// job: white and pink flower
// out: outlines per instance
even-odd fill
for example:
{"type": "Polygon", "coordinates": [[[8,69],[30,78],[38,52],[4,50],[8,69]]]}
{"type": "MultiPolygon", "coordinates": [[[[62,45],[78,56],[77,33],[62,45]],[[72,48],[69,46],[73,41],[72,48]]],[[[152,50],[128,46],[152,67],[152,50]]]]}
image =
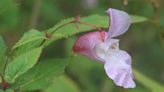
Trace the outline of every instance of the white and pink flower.
{"type": "Polygon", "coordinates": [[[125,88],[133,88],[136,86],[134,80],[133,82],[133,77],[131,65],[132,60],[130,55],[126,52],[122,50],[119,49],[119,40],[112,37],[116,37],[120,35],[121,35],[127,31],[131,23],[131,21],[130,17],[126,12],[111,8],[107,10],[108,15],[109,13],[110,19],[110,25],[109,32],[104,31],[100,31],[92,32],[86,34],[80,37],[79,37],[74,46],[73,49],[74,52],[88,57],[94,60],[96,60],[104,64],[104,66],[107,76],[112,79],[117,86],[121,86],[125,88]]]}

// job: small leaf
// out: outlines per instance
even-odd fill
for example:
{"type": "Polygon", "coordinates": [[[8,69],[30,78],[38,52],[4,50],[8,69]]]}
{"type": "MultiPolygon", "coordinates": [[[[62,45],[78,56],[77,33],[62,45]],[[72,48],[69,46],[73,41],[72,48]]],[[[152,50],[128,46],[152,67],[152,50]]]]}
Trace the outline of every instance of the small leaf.
{"type": "Polygon", "coordinates": [[[42,92],[80,92],[80,90],[78,86],[77,86],[75,82],[66,76],[59,76],[61,77],[57,78],[54,80],[52,85],[50,86],[45,90],[42,92]]]}
{"type": "Polygon", "coordinates": [[[55,31],[52,35],[52,39],[49,41],[48,41],[46,45],[47,45],[52,42],[59,39],[64,38],[66,38],[70,36],[74,35],[78,33],[90,31],[94,29],[96,30],[96,27],[98,28],[102,27],[100,28],[107,28],[109,26],[108,22],[110,22],[106,20],[110,19],[106,16],[94,15],[89,16],[80,18],[80,22],[84,22],[88,24],[83,24],[75,23],[77,24],[72,23],[68,24],[66,23],[68,23],[73,20],[75,19],[72,18],[66,19],[60,22],[52,28],[48,30],[46,30],[50,33],[54,31],[55,31]],[[96,26],[94,27],[88,26],[89,25],[91,25],[96,26]],[[65,25],[66,26],[64,26],[60,28],[59,27],[63,25],[65,25]],[[66,25],[64,24],[67,24],[68,25],[66,25]]]}
{"type": "MultiPolygon", "coordinates": [[[[98,27],[108,27],[108,21],[105,20],[109,20],[108,16],[96,15],[89,15],[91,16],[82,17],[80,18],[80,22],[85,22],[85,23],[94,25],[98,27]]],[[[74,18],[67,18],[69,19],[65,19],[60,22],[53,27],[48,30],[49,31],[51,32],[55,30],[61,26],[66,24],[74,20],[74,18]]],[[[95,29],[91,27],[89,27],[92,29],[95,29]]],[[[75,24],[74,27],[76,27],[75,24]]]]}
{"type": "Polygon", "coordinates": [[[68,59],[49,59],[38,63],[37,65],[21,76],[15,81],[17,82],[13,84],[15,88],[20,88],[20,90],[35,90],[40,89],[47,88],[48,85],[52,83],[53,78],[58,76],[59,75],[64,72],[65,65],[67,64],[68,59]]]}
{"type": "Polygon", "coordinates": [[[138,23],[148,21],[148,19],[146,17],[134,15],[131,15],[132,23],[138,23]]]}
{"type": "Polygon", "coordinates": [[[31,42],[40,40],[43,39],[41,40],[45,39],[45,38],[44,34],[34,29],[29,30],[31,31],[26,32],[20,40],[14,45],[12,49],[14,49],[26,44],[31,42]]]}
{"type": "Polygon", "coordinates": [[[2,37],[0,35],[0,74],[2,74],[4,69],[5,59],[5,53],[7,49],[7,48],[4,41],[2,37]]]}
{"type": "Polygon", "coordinates": [[[29,69],[33,67],[36,63],[41,53],[42,49],[43,48],[39,47],[35,49],[34,49],[23,54],[13,59],[7,66],[5,72],[5,80],[10,83],[16,82],[15,81],[16,78],[24,73],[29,69]]]}
{"type": "MultiPolygon", "coordinates": [[[[81,24],[79,23],[68,23],[74,20],[74,18],[65,19],[53,27],[47,30],[49,34],[50,32],[50,35],[53,31],[54,33],[52,34],[52,38],[48,41],[47,41],[46,45],[50,44],[51,43],[56,40],[69,37],[70,36],[74,35],[79,33],[86,32],[93,30],[98,30],[98,28],[108,28],[109,26],[109,18],[108,16],[96,15],[92,15],[88,16],[80,18],[80,22],[82,22],[81,24]]],[[[132,23],[136,23],[143,22],[147,20],[145,17],[137,16],[131,16],[132,20],[132,23]]]]}
{"type": "Polygon", "coordinates": [[[15,55],[12,57],[16,57],[22,54],[24,54],[24,53],[36,48],[37,47],[39,47],[43,40],[41,39],[36,41],[30,42],[28,43],[19,47],[13,51],[13,55],[15,55]]]}
{"type": "Polygon", "coordinates": [[[138,71],[139,70],[133,69],[135,79],[144,86],[149,89],[153,92],[164,92],[164,86],[158,83],[152,79],[149,78],[138,71]]]}

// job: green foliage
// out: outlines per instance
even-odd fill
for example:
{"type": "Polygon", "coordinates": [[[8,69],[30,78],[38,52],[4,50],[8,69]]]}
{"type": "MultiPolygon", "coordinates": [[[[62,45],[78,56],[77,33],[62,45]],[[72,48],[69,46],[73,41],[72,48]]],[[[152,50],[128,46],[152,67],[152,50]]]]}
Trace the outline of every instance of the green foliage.
{"type": "Polygon", "coordinates": [[[4,41],[2,37],[0,35],[0,74],[2,74],[4,69],[5,60],[6,56],[5,58],[5,53],[7,49],[7,48],[4,41]]]}
{"type": "Polygon", "coordinates": [[[17,82],[13,84],[15,88],[19,88],[21,90],[35,90],[40,89],[47,88],[47,86],[51,84],[53,82],[52,80],[56,77],[60,75],[60,74],[64,72],[64,69],[67,63],[68,59],[58,59],[54,58],[56,59],[51,59],[45,60],[41,62],[40,62],[34,67],[27,72],[21,76],[15,81],[17,82]]]}
{"type": "Polygon", "coordinates": [[[93,15],[89,16],[80,18],[80,22],[84,22],[88,24],[88,25],[77,23],[68,23],[74,20],[74,18],[71,18],[63,20],[50,29],[47,30],[48,33],[50,33],[52,37],[51,37],[50,41],[47,42],[47,44],[48,44],[54,41],[62,38],[66,38],[70,36],[74,35],[78,33],[90,31],[97,28],[89,26],[88,26],[89,24],[92,25],[96,26],[98,28],[107,28],[108,26],[108,21],[103,21],[108,19],[107,16],[93,15]],[[52,32],[54,34],[51,34],[52,32]]]}
{"type": "Polygon", "coordinates": [[[37,40],[39,41],[30,42],[25,45],[22,46],[18,48],[13,51],[13,57],[16,57],[25,53],[29,51],[38,47],[40,47],[40,43],[41,44],[43,40],[37,40]]]}
{"type": "Polygon", "coordinates": [[[43,40],[45,40],[45,37],[43,33],[38,31],[34,29],[29,30],[31,31],[26,32],[23,36],[24,37],[20,37],[22,38],[13,46],[12,50],[14,53],[13,52],[14,56],[14,57],[18,56],[24,53],[37,47],[39,47],[43,40]]]}
{"type": "Polygon", "coordinates": [[[5,92],[14,92],[14,90],[12,89],[9,89],[5,90],[5,92]]]}
{"type": "MultiPolygon", "coordinates": [[[[56,25],[52,28],[47,30],[46,33],[48,34],[44,35],[43,33],[33,29],[25,33],[21,39],[14,45],[12,49],[15,53],[14,54],[13,60],[7,65],[5,72],[5,80],[9,83],[14,83],[10,86],[12,86],[12,88],[17,89],[22,91],[27,90],[32,90],[43,89],[52,83],[54,84],[45,91],[45,92],[52,91],[54,88],[60,92],[65,92],[63,91],[72,92],[78,92],[79,90],[77,86],[69,79],[65,77],[59,78],[59,82],[55,82],[58,84],[53,83],[53,79],[63,72],[65,66],[68,59],[51,59],[41,62],[40,62],[34,67],[33,67],[36,63],[37,62],[42,50],[42,47],[38,47],[38,46],[43,45],[48,45],[52,42],[62,38],[66,38],[75,35],[75,34],[89,31],[96,30],[109,27],[108,19],[109,20],[108,16],[93,15],[89,16],[80,18],[79,22],[72,23],[71,21],[74,21],[74,18],[65,19],[56,25]],[[60,89],[61,85],[62,85],[66,88],[64,89],[60,89]],[[53,85],[59,85],[57,86],[53,87],[55,86],[53,85]],[[50,37],[45,37],[48,36],[50,37]]],[[[135,23],[143,22],[147,20],[146,18],[138,16],[132,16],[132,22],[135,23]]],[[[81,82],[86,80],[88,78],[83,78],[82,77],[81,82]]],[[[89,86],[93,84],[88,82],[89,86]]],[[[78,75],[83,74],[82,72],[78,75]]],[[[81,59],[77,61],[82,61],[81,59]]]]}
{"type": "Polygon", "coordinates": [[[131,15],[132,24],[133,23],[138,23],[148,21],[148,19],[146,17],[134,15],[131,15]]]}
{"type": "MultiPolygon", "coordinates": [[[[90,16],[82,17],[80,18],[80,22],[83,22],[85,23],[88,24],[88,25],[85,25],[87,27],[83,28],[83,31],[92,30],[96,28],[93,28],[93,27],[89,26],[88,25],[93,25],[97,27],[100,27],[100,28],[108,28],[109,27],[109,16],[103,16],[103,15],[90,15],[90,16]]],[[[65,19],[55,25],[54,27],[50,28],[48,31],[51,32],[56,30],[56,31],[65,31],[66,29],[64,27],[68,26],[69,24],[64,26],[64,27],[62,27],[62,29],[56,30],[58,28],[63,25],[66,24],[74,20],[74,18],[68,18],[68,19],[65,19]],[[64,29],[65,29],[65,30],[64,29]]],[[[147,21],[147,18],[143,17],[143,16],[137,16],[137,15],[133,15],[131,16],[132,23],[139,23],[139,22],[144,22],[144,21],[147,21]]],[[[75,30],[78,30],[77,32],[80,30],[81,32],[82,30],[80,30],[83,27],[80,27],[81,26],[85,24],[77,25],[77,26],[79,26],[79,30],[78,30],[78,28],[76,28],[76,24],[79,24],[77,23],[75,24],[74,22],[74,24],[73,27],[75,28],[75,30]]],[[[69,33],[69,31],[66,31],[67,34],[70,34],[70,35],[73,34],[73,32],[72,33],[71,32],[69,33]]],[[[67,30],[69,30],[68,28],[67,30]]],[[[71,24],[71,23],[70,23],[71,24]]],[[[71,27],[72,28],[72,27],[71,27]]],[[[75,32],[76,32],[76,31],[75,32]]]]}
{"type": "Polygon", "coordinates": [[[66,76],[60,76],[59,78],[55,78],[55,80],[54,80],[52,85],[47,88],[45,88],[47,89],[42,92],[55,92],[53,91],[58,92],[81,92],[77,85],[75,84],[77,83],[73,83],[75,82],[66,76]]]}
{"type": "MultiPolygon", "coordinates": [[[[98,92],[117,91],[122,92],[118,86],[116,90],[116,88],[111,80],[105,77],[107,77],[101,64],[93,62],[85,57],[79,56],[72,59],[70,63],[70,67],[68,68],[67,73],[71,79],[67,75],[56,78],[63,72],[69,58],[63,59],[50,59],[43,61],[37,63],[39,57],[42,51],[42,47],[47,46],[51,43],[60,39],[65,38],[71,37],[77,34],[91,31],[95,31],[99,28],[103,29],[108,31],[109,23],[109,16],[95,15],[90,15],[83,11],[84,12],[80,14],[88,15],[88,16],[80,18],[79,22],[73,23],[69,23],[75,20],[74,18],[70,18],[62,20],[53,27],[43,32],[41,32],[35,29],[32,29],[24,34],[18,42],[13,46],[11,51],[8,51],[11,53],[6,52],[7,47],[6,47],[2,38],[0,36],[0,74],[1,72],[0,83],[1,83],[3,76],[10,85],[6,91],[0,90],[0,92],[13,92],[13,89],[18,89],[18,92],[38,90],[47,89],[43,92],[77,92],[81,91],[90,92],[98,92]],[[5,71],[5,75],[2,74],[6,62],[8,63],[5,71]],[[5,54],[7,53],[8,57],[5,54]],[[78,88],[76,82],[79,87],[78,88]]],[[[79,3],[74,6],[73,7],[71,3],[75,0],[70,0],[69,3],[62,0],[55,1],[49,0],[41,1],[43,0],[34,0],[34,5],[32,0],[23,1],[19,0],[0,0],[0,28],[3,32],[5,31],[6,33],[10,31],[3,29],[13,29],[10,27],[16,24],[20,28],[16,28],[13,30],[18,30],[25,31],[29,25],[29,21],[31,17],[31,10],[40,9],[36,15],[34,19],[40,26],[35,26],[40,29],[45,28],[56,22],[65,16],[72,15],[77,15],[75,14],[70,14],[77,11],[80,13],[80,9],[82,8],[79,3]],[[37,5],[38,1],[43,4],[41,6],[37,5]],[[22,22],[18,24],[20,17],[22,22]],[[72,13],[66,14],[68,11],[72,13]],[[21,18],[18,14],[22,14],[21,18]],[[21,11],[18,10],[19,7],[21,11]],[[3,27],[8,26],[5,28],[3,27]]],[[[129,0],[129,5],[125,6],[121,3],[115,4],[122,7],[126,7],[126,11],[133,12],[138,15],[131,15],[132,23],[139,23],[144,22],[150,20],[142,15],[148,16],[152,18],[154,16],[159,17],[153,14],[153,6],[150,2],[145,4],[143,0],[135,1],[137,0],[129,0]],[[137,6],[142,4],[142,10],[137,6]],[[142,16],[137,16],[141,14],[142,16]]],[[[152,34],[155,35],[150,26],[149,27],[140,29],[138,27],[137,30],[142,30],[149,29],[149,34],[142,33],[144,31],[135,31],[134,35],[132,30],[129,36],[130,40],[127,40],[128,46],[126,43],[127,49],[131,50],[135,46],[141,50],[141,51],[133,49],[133,53],[142,60],[146,62],[145,57],[148,54],[141,54],[141,52],[146,52],[151,50],[144,51],[153,45],[152,43],[148,45],[144,43],[148,41],[142,39],[141,35],[142,34],[146,37],[152,34]],[[143,42],[144,44],[134,45],[133,47],[133,41],[135,44],[137,39],[141,39],[139,42],[143,42]],[[139,53],[144,56],[143,60],[137,53],[139,53]],[[148,48],[141,49],[146,46],[148,48]]],[[[137,81],[150,90],[154,92],[163,92],[163,86],[155,81],[145,76],[136,70],[134,70],[135,77],[137,81]]],[[[72,55],[71,50],[72,46],[76,39],[70,40],[67,39],[64,43],[63,47],[65,52],[49,52],[55,57],[54,53],[65,54],[62,56],[68,57],[72,55]]],[[[101,13],[99,11],[103,11],[104,15],[105,8],[109,6],[108,4],[104,4],[102,0],[99,4],[98,10],[97,9],[93,10],[97,14],[101,13]]],[[[130,90],[123,90],[126,92],[138,92],[138,89],[142,91],[144,89],[139,89],[137,83],[137,88],[130,90]]],[[[14,36],[10,37],[4,36],[8,39],[12,39],[7,42],[12,44],[12,41],[15,41],[14,36]]],[[[156,52],[155,55],[158,50],[162,51],[157,47],[150,49],[156,52]]],[[[164,38],[164,33],[161,33],[162,43],[164,38]]],[[[157,63],[156,66],[163,65],[162,63],[157,63]]],[[[42,58],[47,58],[44,53],[42,58]]],[[[111,5],[115,7],[112,1],[108,1],[113,4],[111,5]]],[[[158,45],[156,39],[154,43],[158,45]]],[[[144,69],[149,69],[151,68],[144,67],[144,69]]],[[[156,37],[150,37],[153,39],[156,37]]],[[[56,49],[56,47],[52,47],[52,48],[56,49]]],[[[153,23],[155,21],[152,19],[153,23]]],[[[153,59],[149,62],[153,61],[153,59]]],[[[144,65],[148,65],[147,63],[144,65]]],[[[2,85],[0,84],[0,88],[2,85]]],[[[11,35],[12,33],[8,34],[11,35]]]]}
{"type": "Polygon", "coordinates": [[[160,84],[159,84],[155,81],[153,79],[149,78],[143,74],[138,71],[139,70],[133,69],[134,75],[136,80],[144,86],[149,89],[153,92],[164,92],[164,86],[160,84]]]}
{"type": "MultiPolygon", "coordinates": [[[[89,15],[91,16],[82,17],[80,18],[80,22],[84,22],[88,24],[94,25],[98,27],[104,27],[104,28],[108,27],[107,23],[108,25],[108,21],[105,21],[109,19],[108,16],[96,15],[89,15]]],[[[65,19],[55,25],[55,26],[48,30],[49,31],[51,32],[55,30],[59,27],[63,25],[72,21],[74,21],[75,18],[67,18],[69,19],[65,19]]],[[[91,29],[95,29],[89,26],[88,25],[86,30],[87,32],[88,28],[91,29]]],[[[76,31],[77,30],[75,25],[72,27],[75,27],[76,31]]],[[[63,31],[59,29],[58,31],[63,31]]],[[[67,33],[69,33],[68,31],[67,33]]]]}
{"type": "Polygon", "coordinates": [[[0,17],[1,15],[0,20],[1,18],[0,24],[2,25],[6,24],[8,26],[12,26],[17,24],[19,19],[18,14],[19,14],[18,10],[18,6],[17,8],[16,5],[14,1],[15,0],[0,0],[0,17]]]}
{"type": "Polygon", "coordinates": [[[23,74],[24,73],[29,69],[33,67],[37,62],[38,58],[39,58],[42,51],[42,49],[43,48],[40,47],[36,48],[27,52],[26,52],[23,54],[14,58],[7,66],[5,72],[5,80],[10,83],[14,83],[16,78],[23,74]]]}
{"type": "Polygon", "coordinates": [[[32,29],[30,30],[24,34],[22,38],[13,46],[13,49],[15,49],[19,47],[27,44],[33,42],[40,40],[44,40],[45,38],[44,34],[34,29],[32,29]]]}
{"type": "MultiPolygon", "coordinates": [[[[51,39],[48,40],[46,45],[47,45],[52,42],[59,39],[64,38],[68,38],[70,36],[83,32],[85,32],[93,30],[98,30],[100,28],[108,28],[109,26],[109,16],[95,15],[92,15],[88,16],[80,18],[80,22],[82,23],[69,23],[75,19],[73,18],[71,18],[63,20],[50,29],[47,30],[47,32],[51,35],[51,39]]],[[[144,17],[138,16],[131,16],[132,20],[132,23],[137,23],[146,21],[148,20],[144,17]]]]}

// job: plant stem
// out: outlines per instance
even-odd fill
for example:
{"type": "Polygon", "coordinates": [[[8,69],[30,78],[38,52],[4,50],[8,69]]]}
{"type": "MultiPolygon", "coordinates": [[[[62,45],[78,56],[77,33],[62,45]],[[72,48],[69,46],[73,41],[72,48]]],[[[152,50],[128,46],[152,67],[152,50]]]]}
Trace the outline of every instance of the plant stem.
{"type": "Polygon", "coordinates": [[[30,26],[31,28],[35,28],[37,24],[39,16],[40,8],[41,4],[41,0],[35,0],[34,3],[32,14],[32,16],[30,26]]]}
{"type": "MultiPolygon", "coordinates": [[[[74,20],[68,22],[58,27],[49,34],[45,32],[45,36],[47,39],[44,39],[40,44],[38,47],[42,46],[46,41],[48,39],[51,38],[51,34],[52,35],[58,30],[63,27],[73,23],[75,24],[78,23],[82,25],[84,25],[97,29],[99,31],[103,30],[101,28],[94,25],[83,22],[80,21],[80,16],[76,16],[78,17],[74,18],[74,20]]],[[[77,26],[77,28],[78,28],[78,27],[77,26]]]]}
{"type": "Polygon", "coordinates": [[[83,25],[89,26],[94,28],[98,30],[103,30],[101,28],[91,24],[88,24],[84,22],[77,22],[83,25]]]}

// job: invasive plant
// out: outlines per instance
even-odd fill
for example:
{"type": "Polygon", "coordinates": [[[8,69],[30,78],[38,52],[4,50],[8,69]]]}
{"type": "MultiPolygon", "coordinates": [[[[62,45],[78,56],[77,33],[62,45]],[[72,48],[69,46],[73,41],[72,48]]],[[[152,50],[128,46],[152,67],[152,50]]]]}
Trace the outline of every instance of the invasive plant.
{"type": "MultiPolygon", "coordinates": [[[[113,38],[126,32],[131,23],[138,23],[146,21],[147,19],[143,17],[139,16],[130,16],[125,12],[113,9],[108,9],[110,10],[106,12],[110,15],[110,28],[108,22],[108,16],[96,15],[92,15],[84,17],[80,17],[64,19],[53,27],[44,31],[39,31],[35,29],[32,29],[25,33],[20,39],[12,48],[8,48],[5,43],[2,37],[0,37],[0,92],[15,92],[30,91],[43,89],[52,83],[52,80],[57,77],[64,72],[66,65],[68,65],[69,58],[53,58],[45,60],[41,60],[39,59],[42,53],[43,49],[49,45],[57,40],[70,37],[76,34],[95,30],[99,30],[95,32],[88,33],[81,37],[77,41],[74,47],[74,51],[91,58],[99,61],[104,64],[105,69],[108,76],[114,81],[116,85],[121,86],[125,88],[131,88],[135,87],[135,83],[133,81],[132,77],[131,62],[131,58],[125,51],[119,50],[118,45],[118,40],[113,38]],[[109,27],[110,31],[108,33],[104,30],[109,27]]],[[[147,87],[151,87],[146,84],[140,79],[144,79],[158,88],[158,89],[163,90],[162,86],[148,78],[144,76],[136,70],[134,70],[134,75],[137,80],[147,87]]]]}

